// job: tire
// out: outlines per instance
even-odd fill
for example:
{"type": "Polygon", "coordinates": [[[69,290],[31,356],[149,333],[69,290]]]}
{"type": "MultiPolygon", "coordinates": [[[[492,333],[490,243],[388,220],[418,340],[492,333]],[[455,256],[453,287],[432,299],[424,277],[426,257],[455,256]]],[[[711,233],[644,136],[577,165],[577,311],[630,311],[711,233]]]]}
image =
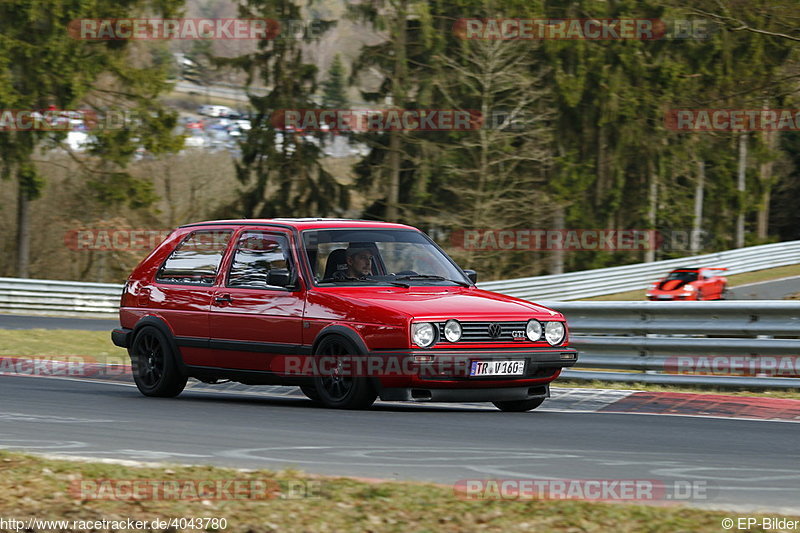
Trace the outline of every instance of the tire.
{"type": "Polygon", "coordinates": [[[723,300],[727,299],[728,295],[728,289],[727,284],[723,284],[719,294],[719,300],[723,300]]]}
{"type": "Polygon", "coordinates": [[[161,397],[175,397],[183,391],[187,382],[187,377],[182,375],[178,369],[172,348],[166,336],[158,329],[152,326],[144,326],[137,333],[131,346],[130,354],[132,363],[132,373],[138,389],[144,396],[161,397]]]}
{"type": "Polygon", "coordinates": [[[313,385],[304,385],[299,387],[304,395],[311,400],[316,402],[320,402],[320,397],[315,386],[313,385]]]}
{"type": "MultiPolygon", "coordinates": [[[[327,407],[339,409],[364,409],[372,405],[377,398],[377,394],[369,379],[364,377],[353,377],[337,376],[333,373],[330,375],[314,377],[314,388],[320,402],[327,407]]],[[[323,339],[317,348],[316,354],[326,356],[349,355],[357,355],[359,352],[356,346],[346,338],[336,335],[331,335],[323,339]]]]}
{"type": "Polygon", "coordinates": [[[533,398],[535,399],[506,401],[498,401],[492,402],[499,410],[506,412],[526,412],[534,409],[540,406],[545,400],[545,398],[533,398]]]}

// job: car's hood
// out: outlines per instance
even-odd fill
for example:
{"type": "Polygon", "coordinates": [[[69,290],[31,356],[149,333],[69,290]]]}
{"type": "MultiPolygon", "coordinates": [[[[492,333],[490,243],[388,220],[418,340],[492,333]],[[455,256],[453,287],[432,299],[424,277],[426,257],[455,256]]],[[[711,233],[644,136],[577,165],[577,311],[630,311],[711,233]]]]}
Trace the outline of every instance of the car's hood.
{"type": "Polygon", "coordinates": [[[660,283],[658,288],[663,291],[674,291],[680,289],[685,285],[690,282],[684,280],[676,279],[671,280],[667,280],[660,283]]]}
{"type": "Polygon", "coordinates": [[[530,318],[549,319],[559,319],[563,316],[556,311],[524,300],[475,288],[426,286],[424,287],[399,288],[391,287],[338,287],[334,290],[326,290],[327,296],[334,296],[352,301],[383,308],[415,318],[443,319],[452,318],[460,318],[476,320],[526,320],[530,318]]]}

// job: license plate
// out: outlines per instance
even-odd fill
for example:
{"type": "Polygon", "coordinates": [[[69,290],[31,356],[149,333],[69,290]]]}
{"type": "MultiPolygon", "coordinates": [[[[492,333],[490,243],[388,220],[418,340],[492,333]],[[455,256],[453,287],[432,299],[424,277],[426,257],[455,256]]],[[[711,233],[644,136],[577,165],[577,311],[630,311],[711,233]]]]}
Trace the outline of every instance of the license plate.
{"type": "Polygon", "coordinates": [[[514,376],[523,375],[524,371],[524,360],[475,360],[471,362],[470,376],[514,376]]]}

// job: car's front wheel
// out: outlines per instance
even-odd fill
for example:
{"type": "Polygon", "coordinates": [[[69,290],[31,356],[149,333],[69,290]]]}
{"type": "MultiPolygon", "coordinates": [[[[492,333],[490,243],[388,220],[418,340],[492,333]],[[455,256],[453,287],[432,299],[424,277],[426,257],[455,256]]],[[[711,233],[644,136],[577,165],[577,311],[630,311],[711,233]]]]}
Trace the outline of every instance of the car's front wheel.
{"type": "Polygon", "coordinates": [[[132,373],[137,387],[144,396],[173,397],[179,395],[183,390],[187,382],[187,377],[182,375],[178,369],[169,343],[165,335],[155,327],[149,326],[144,326],[137,333],[131,347],[132,373]]]}
{"type": "MultiPolygon", "coordinates": [[[[322,404],[330,408],[347,409],[364,409],[373,404],[377,397],[377,393],[368,378],[348,375],[342,364],[336,364],[327,369],[325,374],[314,378],[314,388],[322,404]]],[[[344,356],[354,356],[358,354],[356,346],[346,338],[337,336],[328,336],[321,341],[316,351],[317,355],[333,359],[344,356]]]]}
{"type": "Polygon", "coordinates": [[[320,401],[320,396],[316,389],[315,385],[304,385],[299,387],[304,395],[311,400],[318,402],[320,401]]]}
{"type": "Polygon", "coordinates": [[[534,409],[540,406],[544,402],[545,398],[533,398],[535,399],[524,400],[502,401],[491,402],[499,409],[505,412],[526,412],[534,409]]]}

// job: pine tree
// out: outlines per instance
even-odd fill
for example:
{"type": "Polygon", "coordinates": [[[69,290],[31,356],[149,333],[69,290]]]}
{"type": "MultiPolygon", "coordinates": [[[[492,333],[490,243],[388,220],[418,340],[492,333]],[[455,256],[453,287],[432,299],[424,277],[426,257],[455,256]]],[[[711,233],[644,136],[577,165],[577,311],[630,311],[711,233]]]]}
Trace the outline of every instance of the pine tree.
{"type": "MultiPolygon", "coordinates": [[[[255,113],[253,124],[242,147],[242,158],[237,164],[237,177],[246,187],[236,208],[241,215],[247,217],[304,216],[342,216],[348,205],[349,197],[346,187],[338,182],[322,165],[321,133],[314,138],[310,134],[283,130],[275,118],[284,110],[312,109],[316,107],[311,97],[317,92],[317,67],[304,61],[303,40],[280,35],[276,38],[260,40],[257,52],[226,62],[245,70],[251,83],[255,74],[259,75],[263,85],[272,89],[264,96],[251,96],[250,101],[255,113]]],[[[245,18],[267,18],[275,20],[303,20],[300,5],[292,0],[248,0],[240,5],[240,15],[245,18]]],[[[318,26],[324,30],[332,24],[321,21],[318,26]]]]}
{"type": "Polygon", "coordinates": [[[345,78],[345,71],[340,54],[336,54],[328,72],[328,78],[323,84],[323,94],[322,103],[323,107],[330,109],[343,109],[347,107],[348,101],[346,93],[345,78]]]}
{"type": "MultiPolygon", "coordinates": [[[[163,111],[155,98],[169,87],[167,68],[146,61],[148,46],[132,46],[125,40],[92,41],[79,39],[70,33],[70,23],[82,19],[124,19],[141,15],[147,8],[150,15],[172,16],[183,0],[162,0],[156,3],[144,0],[3,0],[0,8],[0,109],[34,111],[54,108],[65,110],[88,106],[91,100],[97,107],[98,116],[107,116],[123,108],[139,117],[136,121],[130,121],[121,129],[94,132],[96,140],[82,161],[92,191],[105,203],[125,202],[140,206],[155,199],[150,182],[134,179],[124,170],[138,146],[144,146],[153,154],[178,149],[183,141],[171,134],[177,122],[176,113],[163,111]],[[136,62],[131,60],[132,48],[138,53],[136,62]]],[[[14,177],[18,183],[17,228],[17,276],[28,277],[29,249],[30,203],[40,196],[46,183],[32,162],[38,149],[51,149],[65,139],[66,133],[27,130],[0,133],[0,171],[3,178],[14,177]]]]}

